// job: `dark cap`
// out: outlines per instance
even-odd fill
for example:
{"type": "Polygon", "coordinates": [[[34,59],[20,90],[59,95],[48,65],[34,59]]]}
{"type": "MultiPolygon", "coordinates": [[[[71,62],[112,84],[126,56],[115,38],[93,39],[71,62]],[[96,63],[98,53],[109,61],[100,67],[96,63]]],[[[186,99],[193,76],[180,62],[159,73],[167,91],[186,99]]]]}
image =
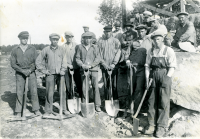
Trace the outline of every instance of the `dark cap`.
{"type": "Polygon", "coordinates": [[[125,24],[125,27],[130,26],[128,27],[132,27],[135,26],[131,23],[129,22],[125,24]]]}
{"type": "Polygon", "coordinates": [[[181,12],[177,14],[177,18],[179,15],[184,15],[188,16],[189,14],[186,12],[181,12]]]}
{"type": "Polygon", "coordinates": [[[82,37],[92,37],[94,35],[90,32],[87,32],[83,34],[82,37]]]}
{"type": "Polygon", "coordinates": [[[109,26],[105,26],[104,29],[103,27],[104,31],[111,32],[112,30],[112,26],[111,25],[107,25],[109,26]]]}
{"type": "Polygon", "coordinates": [[[49,38],[55,38],[60,39],[60,35],[57,34],[57,33],[53,33],[49,35],[49,38]]]}
{"type": "Polygon", "coordinates": [[[27,37],[28,39],[29,35],[28,31],[23,31],[19,33],[18,38],[25,37],[27,37]]]}
{"type": "Polygon", "coordinates": [[[145,29],[147,30],[149,28],[145,25],[141,24],[139,25],[135,28],[136,30],[145,29]]]}
{"type": "Polygon", "coordinates": [[[156,36],[159,36],[164,37],[164,34],[162,30],[158,30],[154,32],[153,32],[151,36],[151,40],[152,39],[156,36]]]}

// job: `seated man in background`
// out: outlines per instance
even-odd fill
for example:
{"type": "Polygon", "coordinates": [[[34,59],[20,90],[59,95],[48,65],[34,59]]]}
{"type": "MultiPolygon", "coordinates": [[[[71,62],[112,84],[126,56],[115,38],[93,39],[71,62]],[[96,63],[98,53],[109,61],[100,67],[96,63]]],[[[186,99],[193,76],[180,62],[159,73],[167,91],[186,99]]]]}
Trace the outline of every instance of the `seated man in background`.
{"type": "Polygon", "coordinates": [[[176,30],[176,33],[174,37],[173,36],[174,40],[172,42],[172,46],[176,48],[179,48],[185,51],[191,52],[195,52],[197,50],[195,49],[196,43],[196,33],[193,23],[188,20],[188,13],[184,12],[182,12],[177,15],[177,16],[179,19],[180,24],[178,26],[176,30]]]}

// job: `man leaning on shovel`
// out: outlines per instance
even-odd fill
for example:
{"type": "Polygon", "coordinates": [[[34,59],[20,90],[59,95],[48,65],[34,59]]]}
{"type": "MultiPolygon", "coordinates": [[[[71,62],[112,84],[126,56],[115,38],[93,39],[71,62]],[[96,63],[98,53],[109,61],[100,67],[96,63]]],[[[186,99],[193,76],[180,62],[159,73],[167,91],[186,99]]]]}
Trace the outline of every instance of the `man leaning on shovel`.
{"type": "Polygon", "coordinates": [[[169,125],[168,124],[170,105],[170,99],[172,80],[171,78],[176,66],[176,56],[172,48],[168,47],[164,45],[164,36],[163,32],[158,30],[152,33],[151,38],[153,39],[155,46],[148,51],[146,61],[145,68],[146,84],[147,87],[149,79],[150,78],[154,79],[153,80],[149,90],[150,96],[148,102],[149,109],[148,110],[148,121],[149,125],[145,128],[144,134],[153,134],[155,130],[156,131],[155,135],[156,137],[160,137],[164,136],[165,132],[165,128],[169,125]],[[152,69],[150,73],[150,68],[152,69]]]}
{"type": "MultiPolygon", "coordinates": [[[[51,42],[51,45],[47,47],[44,48],[39,55],[36,60],[36,66],[38,70],[44,74],[45,74],[46,78],[46,93],[45,110],[45,114],[42,116],[52,116],[53,111],[52,107],[53,103],[53,97],[55,89],[55,82],[56,80],[60,80],[61,76],[64,76],[67,68],[67,62],[64,49],[60,46],[58,46],[58,41],[60,38],[59,34],[53,33],[49,35],[49,38],[51,42]],[[43,63],[44,59],[46,63],[45,64],[43,63]]],[[[63,97],[62,104],[64,104],[63,107],[63,113],[67,115],[70,113],[66,110],[66,94],[63,90],[63,97]]]]}
{"type": "Polygon", "coordinates": [[[39,111],[40,108],[39,105],[37,90],[37,85],[35,71],[36,67],[35,66],[35,62],[37,55],[36,49],[32,46],[27,44],[29,33],[26,31],[22,31],[24,32],[19,33],[18,37],[20,40],[20,45],[19,45],[12,50],[10,59],[11,65],[11,66],[16,72],[16,91],[17,95],[15,113],[16,111],[16,117],[21,117],[22,108],[23,102],[22,104],[23,99],[23,95],[25,86],[26,78],[28,78],[30,94],[31,94],[32,110],[33,112],[34,110],[35,115],[41,115],[41,113],[39,111]]]}
{"type": "Polygon", "coordinates": [[[90,77],[94,94],[94,98],[95,106],[96,111],[99,112],[101,111],[101,107],[100,109],[101,103],[100,94],[98,86],[98,78],[99,60],[99,50],[97,46],[93,44],[92,43],[92,38],[93,34],[91,32],[87,32],[82,35],[83,40],[83,44],[80,44],[78,48],[77,47],[76,57],[76,61],[78,65],[81,69],[80,69],[83,91],[83,103],[85,103],[86,99],[86,87],[88,88],[87,90],[89,90],[89,83],[88,81],[86,86],[86,79],[86,78],[84,74],[84,70],[89,70],[89,75],[87,76],[88,80],[90,77]]]}

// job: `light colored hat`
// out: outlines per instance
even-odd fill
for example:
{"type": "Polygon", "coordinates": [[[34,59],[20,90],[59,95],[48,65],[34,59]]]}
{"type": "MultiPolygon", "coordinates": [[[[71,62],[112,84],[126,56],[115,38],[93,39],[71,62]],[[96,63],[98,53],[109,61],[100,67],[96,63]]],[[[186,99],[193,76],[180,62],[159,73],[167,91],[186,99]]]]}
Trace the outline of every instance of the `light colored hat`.
{"type": "Polygon", "coordinates": [[[153,16],[148,19],[148,23],[149,22],[155,21],[160,19],[160,16],[156,15],[153,16]]]}
{"type": "Polygon", "coordinates": [[[69,36],[74,37],[73,33],[69,31],[66,31],[65,34],[65,36],[69,36]]]}
{"type": "Polygon", "coordinates": [[[164,37],[165,35],[162,30],[158,30],[154,32],[153,32],[151,36],[151,40],[152,39],[156,36],[159,36],[164,37]]]}
{"type": "Polygon", "coordinates": [[[90,32],[87,32],[83,34],[82,37],[92,37],[94,35],[90,32]]]}
{"type": "Polygon", "coordinates": [[[143,14],[146,15],[152,16],[152,13],[149,11],[144,11],[143,14]]]}

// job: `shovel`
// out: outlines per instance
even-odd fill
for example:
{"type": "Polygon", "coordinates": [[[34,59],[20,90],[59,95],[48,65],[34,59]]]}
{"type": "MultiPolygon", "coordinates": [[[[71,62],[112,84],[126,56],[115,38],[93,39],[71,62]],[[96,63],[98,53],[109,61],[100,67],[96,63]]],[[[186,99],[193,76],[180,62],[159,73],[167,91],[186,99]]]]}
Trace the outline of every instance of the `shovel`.
{"type": "Polygon", "coordinates": [[[139,123],[139,119],[136,118],[140,110],[145,97],[149,88],[151,84],[153,79],[151,78],[149,82],[148,86],[145,91],[142,98],[138,108],[134,116],[132,116],[133,120],[133,134],[136,135],[137,135],[138,131],[139,123]]]}
{"type": "Polygon", "coordinates": [[[113,100],[112,85],[111,77],[112,71],[113,70],[108,69],[107,71],[109,76],[110,84],[110,99],[112,100],[105,100],[105,105],[106,111],[108,114],[109,115],[113,117],[116,117],[119,110],[118,111],[119,107],[119,100],[113,100]]]}
{"type": "Polygon", "coordinates": [[[74,117],[76,115],[71,114],[69,115],[65,115],[61,114],[63,113],[63,108],[62,97],[64,96],[62,96],[64,85],[64,76],[61,76],[60,79],[59,89],[60,97],[60,101],[59,114],[55,113],[56,112],[51,113],[55,116],[49,115],[51,116],[44,116],[41,118],[46,119],[51,119],[58,120],[63,121],[61,120],[66,119],[74,117]]]}
{"type": "Polygon", "coordinates": [[[86,83],[86,88],[85,99],[85,103],[81,103],[81,112],[83,116],[83,117],[90,118],[94,116],[95,112],[94,103],[89,103],[89,99],[88,88],[88,78],[89,70],[87,69],[88,70],[84,70],[84,72],[86,83]]]}
{"type": "Polygon", "coordinates": [[[72,81],[72,93],[73,99],[68,99],[68,107],[69,111],[73,114],[78,113],[81,111],[81,98],[75,97],[74,90],[74,77],[73,79],[74,70],[73,69],[69,69],[70,75],[71,73],[72,81]]]}

